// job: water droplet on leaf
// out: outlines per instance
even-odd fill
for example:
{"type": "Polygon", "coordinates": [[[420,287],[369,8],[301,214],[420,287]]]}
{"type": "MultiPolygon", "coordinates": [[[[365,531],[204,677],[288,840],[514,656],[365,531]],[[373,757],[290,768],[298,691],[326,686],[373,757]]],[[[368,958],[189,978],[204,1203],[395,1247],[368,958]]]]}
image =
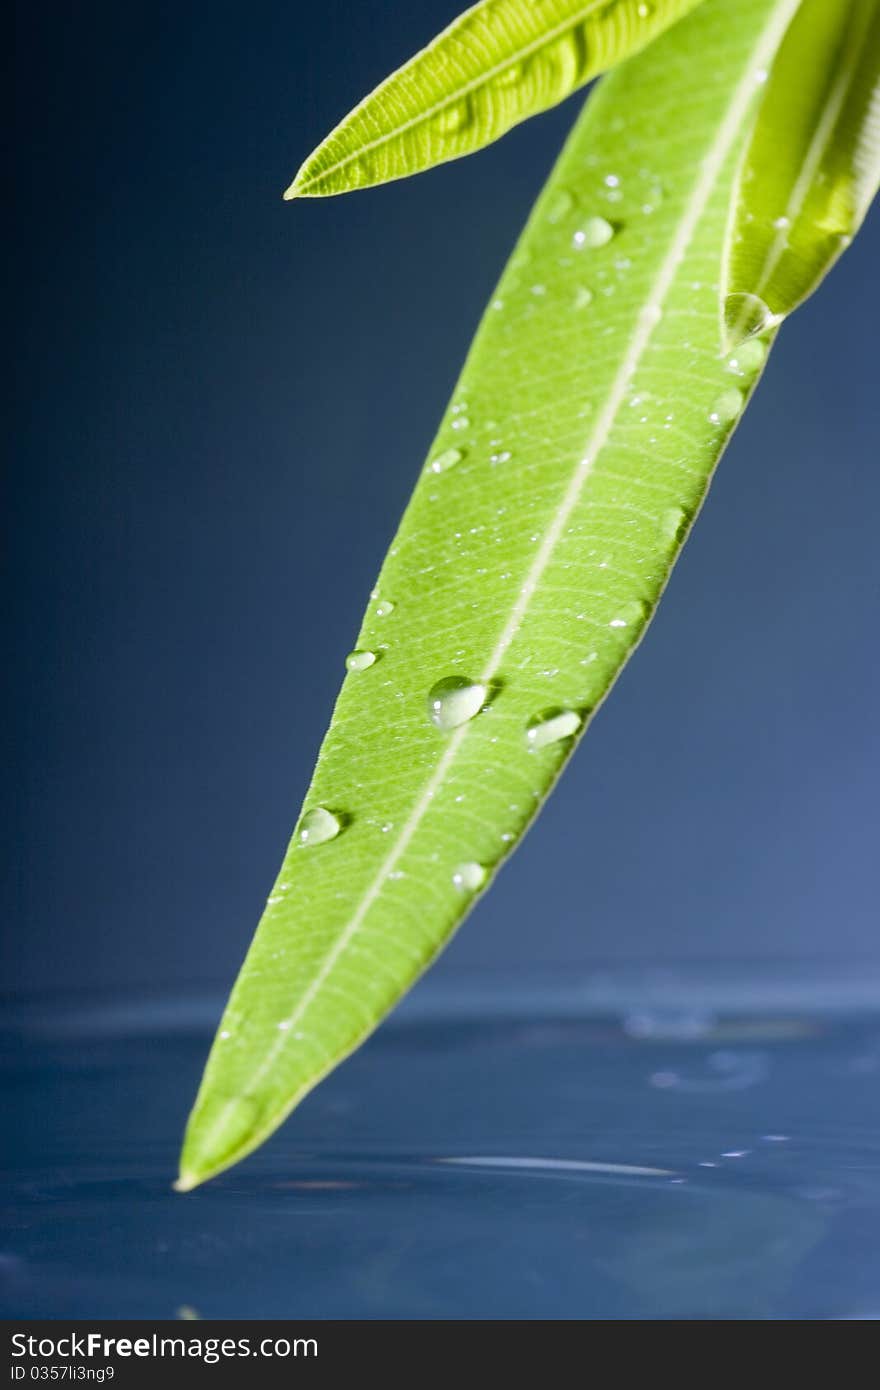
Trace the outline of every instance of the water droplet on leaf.
{"type": "Polygon", "coordinates": [[[319,845],[335,838],[342,830],[342,823],[339,817],[325,807],[319,806],[311,809],[304,814],[298,828],[298,839],[303,846],[319,845]]]}
{"type": "Polygon", "coordinates": [[[457,102],[438,113],[434,120],[435,127],[444,134],[455,134],[467,126],[471,119],[470,105],[467,99],[457,102]]]}
{"type": "Polygon", "coordinates": [[[660,518],[659,528],[661,536],[672,542],[677,542],[682,536],[688,526],[688,514],[682,507],[673,507],[665,511],[660,518]]]}
{"type": "Polygon", "coordinates": [[[528,746],[532,749],[539,749],[566,739],[577,733],[583,722],[581,715],[575,711],[567,709],[560,710],[556,709],[537,716],[527,725],[526,736],[528,746]]]}
{"type": "Polygon", "coordinates": [[[475,891],[484,885],[487,877],[487,871],[483,865],[475,861],[468,861],[457,866],[452,875],[453,884],[462,891],[475,891]]]}
{"type": "Polygon", "coordinates": [[[452,676],[438,681],[431,689],[428,696],[428,716],[437,728],[445,732],[452,730],[466,723],[480,711],[486,700],[487,688],[484,684],[471,681],[464,677],[452,676]]]}
{"type": "Polygon", "coordinates": [[[395,606],[393,602],[389,600],[382,600],[376,604],[375,610],[376,616],[383,617],[390,615],[394,610],[395,606]]]}
{"type": "Polygon", "coordinates": [[[575,201],[571,192],[565,189],[559,189],[549,200],[547,214],[548,221],[554,224],[559,223],[572,209],[575,201]]]}
{"type": "Polygon", "coordinates": [[[356,649],[349,653],[346,659],[345,664],[348,671],[357,672],[365,670],[372,666],[377,661],[377,656],[374,652],[364,649],[356,649]]]}
{"type": "Polygon", "coordinates": [[[645,605],[641,602],[636,600],[625,605],[609,622],[609,627],[620,629],[636,626],[643,622],[646,615],[645,605]]]}
{"type": "Polygon", "coordinates": [[[522,80],[524,73],[524,65],[520,62],[514,62],[499,75],[498,80],[499,85],[507,87],[516,85],[522,80]]]}
{"type": "Polygon", "coordinates": [[[430,472],[441,473],[453,467],[463,459],[465,452],[461,449],[453,447],[444,451],[431,460],[428,466],[430,472]]]}
{"type": "Polygon", "coordinates": [[[782,321],[780,315],[773,314],[765,302],[756,295],[748,293],[731,293],[726,296],[724,304],[724,320],[731,348],[736,348],[745,341],[776,326],[782,321]]]}
{"type": "Polygon", "coordinates": [[[766,356],[766,345],[755,337],[742,342],[725,364],[726,370],[736,376],[749,376],[758,370],[763,363],[766,356]]]}
{"type": "Polygon", "coordinates": [[[742,410],[744,402],[744,395],[737,387],[731,387],[720,394],[713,404],[708,417],[712,424],[727,424],[735,420],[742,410]]]}
{"type": "Polygon", "coordinates": [[[577,249],[597,249],[609,243],[615,235],[615,226],[601,216],[594,216],[587,219],[575,232],[572,239],[573,246],[577,249]]]}

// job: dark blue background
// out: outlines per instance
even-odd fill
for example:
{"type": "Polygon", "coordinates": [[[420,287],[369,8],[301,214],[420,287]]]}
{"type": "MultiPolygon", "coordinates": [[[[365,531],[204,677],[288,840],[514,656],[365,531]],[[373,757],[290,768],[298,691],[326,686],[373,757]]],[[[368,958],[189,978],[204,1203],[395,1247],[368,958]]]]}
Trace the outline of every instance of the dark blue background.
{"type": "MultiPolygon", "coordinates": [[[[291,828],[365,598],[420,465],[486,297],[581,102],[579,97],[473,158],[383,190],[289,206],[279,197],[300,160],[361,95],[453,15],[449,0],[358,0],[59,4],[20,5],[19,191],[11,213],[22,239],[12,269],[23,307],[17,329],[16,445],[10,470],[10,877],[4,927],[7,987],[224,982],[238,965],[291,828]]],[[[785,329],[759,394],[729,452],[655,624],[533,834],[446,957],[458,965],[746,956],[851,958],[877,953],[878,501],[877,272],[880,226],[876,213],[827,286],[785,329]]]]}

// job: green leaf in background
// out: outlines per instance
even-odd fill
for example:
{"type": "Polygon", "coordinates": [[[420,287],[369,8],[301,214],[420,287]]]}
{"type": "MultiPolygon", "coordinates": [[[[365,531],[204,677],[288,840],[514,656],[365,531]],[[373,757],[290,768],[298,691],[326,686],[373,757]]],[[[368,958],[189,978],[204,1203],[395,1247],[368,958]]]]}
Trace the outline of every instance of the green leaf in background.
{"type": "Polygon", "coordinates": [[[589,80],[643,46],[701,0],[518,0],[484,0],[455,19],[434,41],[381,84],[339,124],[305,162],[284,197],[334,195],[400,178],[475,151],[500,137],[514,125],[558,103],[589,80]]]}
{"type": "Polygon", "coordinates": [[[788,314],[813,292],[860,226],[880,182],[880,0],[802,0],[773,66],[740,174],[725,265],[723,308],[727,347],[731,348],[751,333],[788,314]]]}
{"type": "Polygon", "coordinates": [[[525,831],[644,629],[762,364],[766,339],[729,361],[718,356],[718,279],[735,168],[763,70],[770,66],[795,0],[707,0],[702,7],[602,83],[575,128],[486,311],[449,408],[372,595],[297,829],[222,1022],[187,1131],[179,1186],[188,1189],[255,1149],[324,1075],[359,1044],[436,955],[525,831]]]}

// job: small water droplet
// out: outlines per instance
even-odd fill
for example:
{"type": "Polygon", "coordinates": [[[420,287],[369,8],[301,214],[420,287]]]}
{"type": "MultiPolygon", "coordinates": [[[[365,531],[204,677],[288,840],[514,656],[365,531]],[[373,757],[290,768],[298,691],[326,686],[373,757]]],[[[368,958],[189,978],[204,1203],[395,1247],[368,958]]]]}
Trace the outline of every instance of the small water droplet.
{"type": "Polygon", "coordinates": [[[465,450],[453,447],[442,452],[431,460],[428,466],[429,472],[440,473],[447,471],[461,461],[465,455],[465,450]]]}
{"type": "Polygon", "coordinates": [[[610,627],[620,629],[636,626],[642,622],[646,615],[645,605],[639,601],[632,601],[624,606],[609,622],[610,627]]]}
{"type": "Polygon", "coordinates": [[[709,421],[714,424],[728,424],[737,418],[743,408],[744,398],[743,392],[732,386],[720,394],[716,399],[709,413],[709,421]]]}
{"type": "Polygon", "coordinates": [[[766,345],[758,338],[754,337],[743,342],[725,364],[725,369],[733,375],[742,377],[750,376],[760,368],[766,357],[766,345]]]}
{"type": "Polygon", "coordinates": [[[651,214],[662,204],[664,197],[664,189],[662,184],[647,171],[643,171],[643,176],[647,182],[647,186],[642,193],[643,201],[641,205],[641,211],[645,214],[651,214]]]}
{"type": "Polygon", "coordinates": [[[348,671],[357,672],[365,670],[372,666],[377,661],[377,654],[367,649],[355,649],[346,656],[345,664],[348,671]]]}
{"type": "Polygon", "coordinates": [[[376,616],[383,617],[390,615],[394,610],[395,606],[393,602],[389,600],[382,600],[376,604],[375,610],[376,616]]]}
{"type": "Polygon", "coordinates": [[[637,6],[637,13],[639,17],[644,19],[652,16],[655,11],[655,5],[647,0],[643,0],[637,6]]]}
{"type": "Polygon", "coordinates": [[[325,807],[319,806],[307,811],[301,819],[297,833],[300,844],[304,846],[320,845],[337,837],[343,827],[340,818],[325,807]]]}
{"type": "Polygon", "coordinates": [[[490,455],[490,462],[492,465],[502,463],[509,461],[512,456],[511,450],[503,450],[501,451],[490,455]]]}
{"type": "Polygon", "coordinates": [[[230,1030],[224,1029],[220,1031],[219,1036],[221,1040],[227,1040],[230,1038],[231,1034],[230,1030]]]}
{"type": "Polygon", "coordinates": [[[522,80],[524,72],[524,65],[520,62],[514,62],[501,73],[497,79],[499,85],[506,87],[517,85],[522,80]]]}
{"type": "Polygon", "coordinates": [[[682,507],[675,507],[665,510],[660,519],[659,528],[661,536],[671,542],[678,542],[684,534],[688,524],[688,514],[682,507]]]}
{"type": "Polygon", "coordinates": [[[454,134],[462,130],[470,123],[471,117],[470,104],[466,98],[449,106],[437,114],[433,122],[436,128],[443,134],[454,134]]]}
{"type": "Polygon", "coordinates": [[[476,891],[486,882],[487,872],[483,865],[475,861],[468,861],[457,866],[452,875],[453,884],[462,891],[476,891]]]}
{"type": "Polygon", "coordinates": [[[575,200],[571,192],[566,189],[560,189],[550,197],[547,210],[547,218],[550,223],[557,224],[573,209],[575,200]]]}
{"type": "Polygon", "coordinates": [[[782,215],[773,220],[773,227],[778,230],[786,230],[791,226],[790,217],[782,215]]]}
{"type": "Polygon", "coordinates": [[[589,306],[593,300],[593,292],[589,287],[583,286],[579,286],[575,293],[574,300],[574,309],[581,310],[589,306]]]}
{"type": "Polygon", "coordinates": [[[594,216],[587,219],[575,232],[572,239],[573,246],[577,249],[597,249],[609,243],[615,235],[616,230],[613,224],[603,217],[599,216],[594,216]]]}
{"type": "Polygon", "coordinates": [[[773,313],[759,296],[748,293],[731,293],[726,296],[724,304],[724,319],[731,348],[737,348],[744,342],[780,324],[783,316],[773,313]]]}
{"type": "Polygon", "coordinates": [[[462,430],[468,428],[470,425],[470,420],[465,416],[460,416],[452,421],[452,429],[457,430],[462,430]]]}
{"type": "Polygon", "coordinates": [[[486,685],[463,677],[451,676],[438,681],[431,689],[428,696],[428,715],[436,727],[444,732],[452,730],[466,723],[480,711],[485,702],[488,691],[486,685]]]}
{"type": "Polygon", "coordinates": [[[531,720],[526,729],[526,740],[530,749],[540,749],[568,738],[578,732],[583,722],[581,715],[571,709],[558,709],[543,713],[531,720]]]}

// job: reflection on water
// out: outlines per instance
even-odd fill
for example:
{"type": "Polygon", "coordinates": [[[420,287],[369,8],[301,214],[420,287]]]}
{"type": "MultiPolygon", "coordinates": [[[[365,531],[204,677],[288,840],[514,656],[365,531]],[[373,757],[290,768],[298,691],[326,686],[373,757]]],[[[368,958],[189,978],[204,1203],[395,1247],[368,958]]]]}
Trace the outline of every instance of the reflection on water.
{"type": "Polygon", "coordinates": [[[5,1183],[0,1311],[6,1317],[695,1318],[872,1318],[880,1314],[880,1109],[875,1074],[880,1066],[880,1014],[861,982],[858,998],[824,1009],[815,991],[775,1009],[765,987],[734,992],[697,987],[671,1005],[614,980],[605,995],[519,988],[467,1009],[462,991],[401,1014],[320,1088],[261,1152],[211,1185],[182,1198],[170,1191],[178,1137],[204,1054],[216,1001],[151,1007],[37,1008],[8,1022],[0,1051],[14,1161],[5,1183]]]}

